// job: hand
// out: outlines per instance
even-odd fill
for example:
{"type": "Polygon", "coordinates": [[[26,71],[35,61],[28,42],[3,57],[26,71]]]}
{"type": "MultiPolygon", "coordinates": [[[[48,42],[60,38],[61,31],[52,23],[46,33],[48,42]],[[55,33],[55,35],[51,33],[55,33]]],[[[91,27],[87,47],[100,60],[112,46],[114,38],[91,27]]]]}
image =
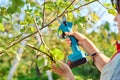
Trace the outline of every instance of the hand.
{"type": "MultiPolygon", "coordinates": [[[[76,32],[66,32],[65,34],[68,36],[73,36],[78,40],[78,44],[85,49],[86,52],[90,55],[94,54],[92,53],[100,52],[97,48],[92,42],[92,41],[87,38],[87,37],[80,33],[76,32]]],[[[70,38],[67,38],[66,40],[68,45],[70,46],[71,45],[71,41],[70,38]]]]}
{"type": "MultiPolygon", "coordinates": [[[[76,32],[66,32],[65,34],[68,36],[74,36],[78,41],[78,43],[81,47],[82,45],[82,44],[85,40],[86,38],[87,40],[87,37],[80,33],[76,32]]],[[[66,40],[68,45],[70,46],[71,45],[71,41],[70,38],[67,38],[66,40]]]]}
{"type": "Polygon", "coordinates": [[[68,65],[60,61],[56,64],[57,63],[52,63],[52,70],[59,75],[66,78],[66,80],[74,80],[74,77],[70,68],[68,65]],[[58,64],[58,65],[57,66],[57,64],[58,64]]]}

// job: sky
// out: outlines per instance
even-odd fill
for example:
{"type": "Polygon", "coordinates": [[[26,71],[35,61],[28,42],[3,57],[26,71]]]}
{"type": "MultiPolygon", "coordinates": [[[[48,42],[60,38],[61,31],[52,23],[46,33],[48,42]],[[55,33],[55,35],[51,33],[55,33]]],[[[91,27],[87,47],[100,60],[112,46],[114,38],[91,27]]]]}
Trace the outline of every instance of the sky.
{"type": "Polygon", "coordinates": [[[7,5],[9,0],[0,0],[0,6],[2,7],[6,5],[7,5]]]}

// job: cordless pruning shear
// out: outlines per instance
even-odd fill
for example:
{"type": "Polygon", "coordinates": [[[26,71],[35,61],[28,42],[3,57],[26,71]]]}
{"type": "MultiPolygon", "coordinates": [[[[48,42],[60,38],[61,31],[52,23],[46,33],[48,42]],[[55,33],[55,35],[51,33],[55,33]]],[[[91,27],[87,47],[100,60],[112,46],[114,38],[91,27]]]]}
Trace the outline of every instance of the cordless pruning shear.
{"type": "MultiPolygon", "coordinates": [[[[76,66],[83,64],[87,62],[86,56],[84,52],[80,50],[76,39],[74,36],[66,36],[69,37],[71,41],[71,45],[72,53],[69,55],[68,56],[67,64],[71,67],[70,68],[78,67],[76,66]]],[[[61,24],[58,29],[58,33],[61,39],[62,37],[63,39],[66,38],[65,33],[66,32],[71,32],[72,31],[72,27],[73,23],[71,22],[67,22],[65,16],[63,18],[63,22],[62,20],[61,24]]]]}

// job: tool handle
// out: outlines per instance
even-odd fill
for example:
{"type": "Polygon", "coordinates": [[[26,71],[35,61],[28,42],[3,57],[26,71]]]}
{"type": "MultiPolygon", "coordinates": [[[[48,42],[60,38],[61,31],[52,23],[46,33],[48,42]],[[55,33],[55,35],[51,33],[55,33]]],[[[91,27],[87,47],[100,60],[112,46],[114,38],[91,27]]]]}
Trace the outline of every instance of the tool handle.
{"type": "Polygon", "coordinates": [[[71,41],[71,46],[72,52],[76,52],[80,50],[78,44],[77,39],[73,36],[69,36],[69,37],[71,41]]]}

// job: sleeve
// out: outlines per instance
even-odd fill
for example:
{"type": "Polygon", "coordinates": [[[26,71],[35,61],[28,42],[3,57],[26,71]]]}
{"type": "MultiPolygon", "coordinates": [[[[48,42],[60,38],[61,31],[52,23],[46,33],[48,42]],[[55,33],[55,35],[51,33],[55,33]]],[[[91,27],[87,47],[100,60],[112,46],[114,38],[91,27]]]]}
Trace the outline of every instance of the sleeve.
{"type": "Polygon", "coordinates": [[[116,55],[115,56],[109,63],[104,66],[101,72],[100,80],[120,80],[120,53],[116,55]]]}
{"type": "MultiPolygon", "coordinates": [[[[120,59],[119,59],[116,65],[114,70],[113,75],[112,75],[110,80],[120,80],[120,59]]],[[[119,55],[119,57],[120,57],[120,56],[119,55]]]]}

